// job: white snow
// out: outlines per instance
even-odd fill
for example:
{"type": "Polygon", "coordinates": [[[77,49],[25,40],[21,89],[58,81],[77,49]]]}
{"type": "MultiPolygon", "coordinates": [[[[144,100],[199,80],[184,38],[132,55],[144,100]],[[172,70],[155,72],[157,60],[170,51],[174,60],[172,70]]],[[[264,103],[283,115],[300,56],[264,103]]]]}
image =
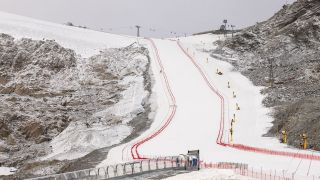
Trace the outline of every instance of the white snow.
{"type": "Polygon", "coordinates": [[[83,57],[89,57],[93,55],[98,54],[100,50],[108,48],[112,48],[123,47],[127,46],[131,44],[136,40],[134,37],[117,35],[94,31],[92,30],[68,26],[61,24],[52,23],[48,22],[25,17],[8,13],[0,12],[0,33],[6,33],[16,38],[30,38],[38,40],[47,39],[52,39],[56,41],[61,45],[67,48],[73,49],[76,53],[81,55],[83,57]]]}
{"type": "MultiPolygon", "coordinates": [[[[154,58],[155,56],[154,52],[152,48],[148,42],[144,40],[140,40],[140,42],[143,41],[142,45],[148,47],[150,55],[152,59],[151,64],[152,73],[158,75],[153,75],[152,78],[153,85],[152,89],[152,93],[150,98],[151,108],[151,112],[148,116],[153,117],[153,122],[150,128],[140,136],[143,137],[150,134],[155,130],[160,128],[159,127],[162,123],[163,120],[167,115],[170,103],[167,97],[167,92],[165,87],[164,80],[159,74],[161,69],[157,63],[156,63],[154,58]]],[[[131,145],[135,143],[138,139],[126,144],[121,145],[115,148],[112,148],[109,152],[107,159],[99,164],[98,167],[107,165],[111,165],[124,162],[131,161],[132,159],[130,151],[131,145]]]]}
{"type": "Polygon", "coordinates": [[[110,146],[119,143],[131,133],[132,129],[127,124],[138,114],[143,111],[142,103],[148,94],[144,89],[143,78],[139,77],[128,76],[123,79],[124,80],[120,83],[128,87],[122,94],[122,99],[112,107],[95,113],[94,116],[98,117],[109,118],[110,115],[120,118],[122,122],[116,125],[106,127],[105,124],[100,123],[98,124],[94,124],[89,128],[82,124],[72,123],[61,133],[50,142],[52,149],[52,153],[41,159],[57,159],[61,160],[66,159],[76,159],[85,155],[96,149],[110,146]]]}
{"type": "Polygon", "coordinates": [[[128,123],[131,120],[138,114],[143,111],[143,108],[141,103],[147,95],[147,92],[145,92],[144,87],[144,81],[143,77],[136,77],[128,76],[130,77],[125,77],[121,83],[119,84],[129,85],[129,88],[125,90],[122,94],[123,97],[121,101],[114,105],[112,108],[111,108],[107,110],[113,113],[113,114],[118,116],[121,117],[121,118],[124,123],[128,123]]]}
{"type": "Polygon", "coordinates": [[[77,124],[72,122],[67,128],[50,142],[50,144],[52,147],[52,153],[41,159],[56,159],[60,160],[67,159],[75,159],[83,156],[96,149],[109,146],[118,143],[123,139],[129,135],[132,129],[124,124],[115,125],[111,127],[107,127],[102,124],[94,124],[91,128],[87,128],[84,124],[77,124]]]}
{"type": "Polygon", "coordinates": [[[195,171],[188,173],[182,174],[167,178],[164,179],[167,180],[182,180],[180,179],[187,180],[195,180],[193,179],[202,180],[215,180],[228,179],[247,180],[253,180],[253,178],[242,176],[236,174],[231,170],[212,169],[203,169],[199,171],[195,171]]]}
{"type": "Polygon", "coordinates": [[[10,175],[14,174],[17,169],[12,167],[0,167],[0,175],[10,175]]]}

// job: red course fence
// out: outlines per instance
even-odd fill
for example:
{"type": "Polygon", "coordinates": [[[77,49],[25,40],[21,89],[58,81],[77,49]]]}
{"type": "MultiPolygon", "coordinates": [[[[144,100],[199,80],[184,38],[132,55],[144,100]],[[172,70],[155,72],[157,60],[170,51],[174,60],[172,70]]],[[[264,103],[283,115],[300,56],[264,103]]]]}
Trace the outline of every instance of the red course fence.
{"type": "Polygon", "coordinates": [[[320,177],[310,176],[303,176],[297,175],[294,173],[287,173],[286,171],[268,170],[264,170],[263,168],[257,169],[251,167],[247,167],[249,166],[245,164],[233,163],[202,163],[200,168],[211,169],[209,168],[218,169],[222,169],[231,170],[236,174],[243,176],[249,177],[254,179],[269,180],[296,180],[294,179],[301,180],[320,180],[320,177]]]}
{"type": "Polygon", "coordinates": [[[131,154],[133,159],[148,159],[144,157],[141,157],[138,151],[139,146],[144,143],[150,140],[155,137],[159,134],[169,125],[173,118],[176,112],[176,102],[174,94],[173,94],[164,68],[160,58],[158,50],[153,40],[149,38],[146,40],[150,41],[156,54],[157,61],[161,69],[161,73],[165,81],[166,87],[168,92],[170,96],[170,100],[172,104],[170,105],[169,112],[170,115],[169,116],[165,121],[164,125],[158,130],[146,138],[145,138],[134,144],[131,148],[131,154]]]}

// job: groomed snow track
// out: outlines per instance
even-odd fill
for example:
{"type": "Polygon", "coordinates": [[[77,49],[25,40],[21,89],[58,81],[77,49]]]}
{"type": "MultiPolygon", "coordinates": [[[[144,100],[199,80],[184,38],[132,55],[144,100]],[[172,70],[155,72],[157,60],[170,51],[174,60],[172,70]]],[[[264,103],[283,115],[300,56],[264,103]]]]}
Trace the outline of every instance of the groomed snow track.
{"type": "Polygon", "coordinates": [[[139,146],[155,137],[161,133],[170,123],[173,119],[176,112],[176,107],[177,109],[175,97],[173,93],[167,77],[166,73],[159,55],[159,52],[153,40],[149,38],[147,40],[151,43],[154,50],[156,54],[156,58],[158,63],[160,67],[161,74],[163,78],[165,81],[166,88],[170,96],[169,97],[171,103],[169,109],[169,113],[168,111],[169,116],[164,120],[165,122],[161,127],[160,129],[159,129],[149,136],[135,143],[131,148],[131,155],[133,159],[148,159],[145,157],[141,157],[138,151],[139,146]]]}
{"type": "Polygon", "coordinates": [[[295,153],[282,151],[278,151],[270,149],[263,148],[253,147],[247,145],[239,144],[232,144],[224,142],[223,141],[223,136],[225,120],[224,115],[224,100],[223,96],[219,93],[219,91],[215,89],[208,79],[203,71],[198,64],[197,64],[195,59],[184,49],[179,41],[177,41],[178,46],[179,46],[184,53],[191,61],[201,74],[204,80],[207,84],[210,89],[216,94],[218,95],[221,100],[221,117],[220,128],[219,133],[217,137],[216,143],[223,146],[227,146],[233,148],[250,152],[260,153],[279,156],[284,156],[298,158],[303,159],[316,160],[320,161],[320,156],[308,154],[299,153],[295,153]]]}
{"type": "MultiPolygon", "coordinates": [[[[320,161],[320,156],[316,155],[299,153],[280,151],[270,149],[254,147],[242,144],[231,144],[228,142],[224,142],[223,140],[225,128],[225,100],[223,96],[215,87],[209,80],[204,72],[193,57],[183,47],[179,41],[175,41],[183,53],[188,57],[194,66],[199,72],[203,78],[209,89],[219,97],[221,106],[220,117],[220,123],[219,132],[216,139],[216,144],[223,146],[241,150],[250,152],[266,154],[270,155],[291,157],[295,158],[304,159],[315,160],[320,161]]],[[[134,144],[131,148],[131,155],[133,159],[148,159],[147,156],[140,155],[138,147],[149,141],[153,138],[159,135],[170,123],[173,119],[175,115],[177,106],[176,105],[175,95],[173,94],[171,86],[170,86],[166,72],[159,55],[159,51],[157,47],[152,39],[148,38],[147,40],[151,43],[153,48],[156,53],[156,58],[158,63],[161,68],[161,74],[165,80],[166,88],[170,95],[170,100],[172,103],[170,106],[170,111],[168,112],[169,116],[164,121],[165,123],[157,130],[149,136],[140,140],[134,144]]]]}
{"type": "MultiPolygon", "coordinates": [[[[290,152],[257,147],[244,144],[233,144],[229,143],[229,140],[225,141],[226,137],[225,132],[227,131],[225,125],[226,124],[225,120],[226,116],[225,107],[226,106],[224,94],[219,92],[218,88],[215,87],[212,82],[212,79],[208,78],[206,73],[204,71],[202,66],[198,64],[196,59],[191,55],[189,54],[188,49],[183,47],[180,41],[170,40],[171,42],[175,42],[184,55],[187,56],[190,61],[201,76],[209,89],[213,93],[220,99],[220,118],[219,129],[218,133],[216,137],[215,143],[221,146],[221,147],[235,149],[243,151],[274,156],[279,156],[291,158],[290,162],[296,160],[301,159],[300,163],[295,171],[296,172],[299,167],[301,163],[302,159],[311,160],[309,166],[308,175],[309,173],[311,164],[313,160],[318,161],[320,160],[320,156],[313,153],[308,154],[304,153],[294,152],[290,152]]],[[[171,123],[175,121],[175,117],[177,109],[178,104],[176,104],[176,100],[174,92],[169,82],[171,77],[167,75],[165,67],[163,65],[158,48],[155,42],[151,39],[147,39],[152,46],[153,50],[155,53],[157,62],[161,68],[160,73],[165,80],[166,84],[166,88],[170,95],[166,97],[169,98],[171,102],[169,112],[168,111],[169,116],[162,121],[164,122],[159,129],[155,130],[149,135],[142,139],[135,142],[131,147],[131,153],[132,159],[136,160],[143,159],[152,159],[155,157],[165,157],[166,155],[151,156],[143,153],[143,151],[141,152],[139,148],[140,147],[158,136],[160,136],[171,123]]],[[[212,152],[213,156],[216,152],[212,152]]],[[[206,163],[203,160],[202,163],[206,163]]],[[[261,165],[263,166],[263,162],[261,165]]]]}

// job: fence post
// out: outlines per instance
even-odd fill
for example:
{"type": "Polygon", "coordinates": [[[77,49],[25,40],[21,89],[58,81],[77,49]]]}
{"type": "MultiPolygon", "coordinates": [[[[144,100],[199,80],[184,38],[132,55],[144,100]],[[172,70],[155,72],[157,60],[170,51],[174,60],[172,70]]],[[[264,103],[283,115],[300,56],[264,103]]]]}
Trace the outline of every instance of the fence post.
{"type": "Polygon", "coordinates": [[[140,161],[140,172],[143,172],[143,166],[142,168],[143,164],[143,161],[140,161]]]}
{"type": "Polygon", "coordinates": [[[166,169],[166,158],[164,158],[164,169],[166,169]]]}
{"type": "Polygon", "coordinates": [[[100,178],[100,169],[104,169],[105,171],[105,169],[101,167],[102,168],[98,168],[98,175],[100,178]]]}
{"type": "Polygon", "coordinates": [[[172,157],[171,160],[172,168],[174,167],[174,163],[173,160],[174,162],[174,157],[172,157]]]}
{"type": "Polygon", "coordinates": [[[109,166],[107,166],[106,171],[106,178],[109,178],[109,166]]]}
{"type": "Polygon", "coordinates": [[[116,165],[114,170],[114,174],[116,178],[118,175],[117,169],[118,165],[116,165]]]}
{"type": "Polygon", "coordinates": [[[253,168],[252,166],[251,172],[252,178],[254,178],[253,169],[253,168]]]}

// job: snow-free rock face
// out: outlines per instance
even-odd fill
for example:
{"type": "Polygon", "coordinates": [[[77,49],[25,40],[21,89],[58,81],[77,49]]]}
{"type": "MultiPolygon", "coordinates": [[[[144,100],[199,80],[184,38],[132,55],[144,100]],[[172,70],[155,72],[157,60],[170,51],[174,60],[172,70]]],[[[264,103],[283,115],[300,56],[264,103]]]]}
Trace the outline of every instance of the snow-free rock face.
{"type": "MultiPolygon", "coordinates": [[[[0,164],[9,167],[20,167],[27,163],[31,163],[43,158],[47,160],[60,159],[73,159],[81,157],[96,149],[113,145],[119,143],[129,135],[135,127],[129,123],[139,114],[146,112],[149,93],[147,87],[150,87],[150,80],[145,77],[149,75],[149,59],[147,50],[134,44],[125,48],[107,49],[97,55],[90,58],[83,58],[77,55],[73,50],[64,48],[53,40],[36,41],[31,39],[24,39],[16,40],[8,34],[0,34],[0,154],[0,164]]],[[[27,169],[31,172],[34,165],[29,165],[27,169]]],[[[40,174],[41,174],[41,167],[37,167],[40,174]]]]}
{"type": "Polygon", "coordinates": [[[277,135],[284,129],[288,131],[289,135],[289,143],[298,146],[301,141],[299,135],[303,133],[308,133],[310,140],[310,147],[319,150],[320,125],[318,108],[320,105],[320,44],[320,0],[299,0],[290,5],[285,5],[281,10],[268,20],[243,30],[234,37],[222,42],[220,48],[212,53],[222,53],[227,56],[229,56],[236,51],[238,61],[230,60],[233,65],[245,75],[250,77],[254,84],[261,86],[269,86],[269,82],[270,64],[273,63],[274,84],[274,88],[267,88],[263,92],[268,94],[264,101],[265,105],[269,107],[276,107],[274,126],[270,131],[273,135],[277,135]]]}

